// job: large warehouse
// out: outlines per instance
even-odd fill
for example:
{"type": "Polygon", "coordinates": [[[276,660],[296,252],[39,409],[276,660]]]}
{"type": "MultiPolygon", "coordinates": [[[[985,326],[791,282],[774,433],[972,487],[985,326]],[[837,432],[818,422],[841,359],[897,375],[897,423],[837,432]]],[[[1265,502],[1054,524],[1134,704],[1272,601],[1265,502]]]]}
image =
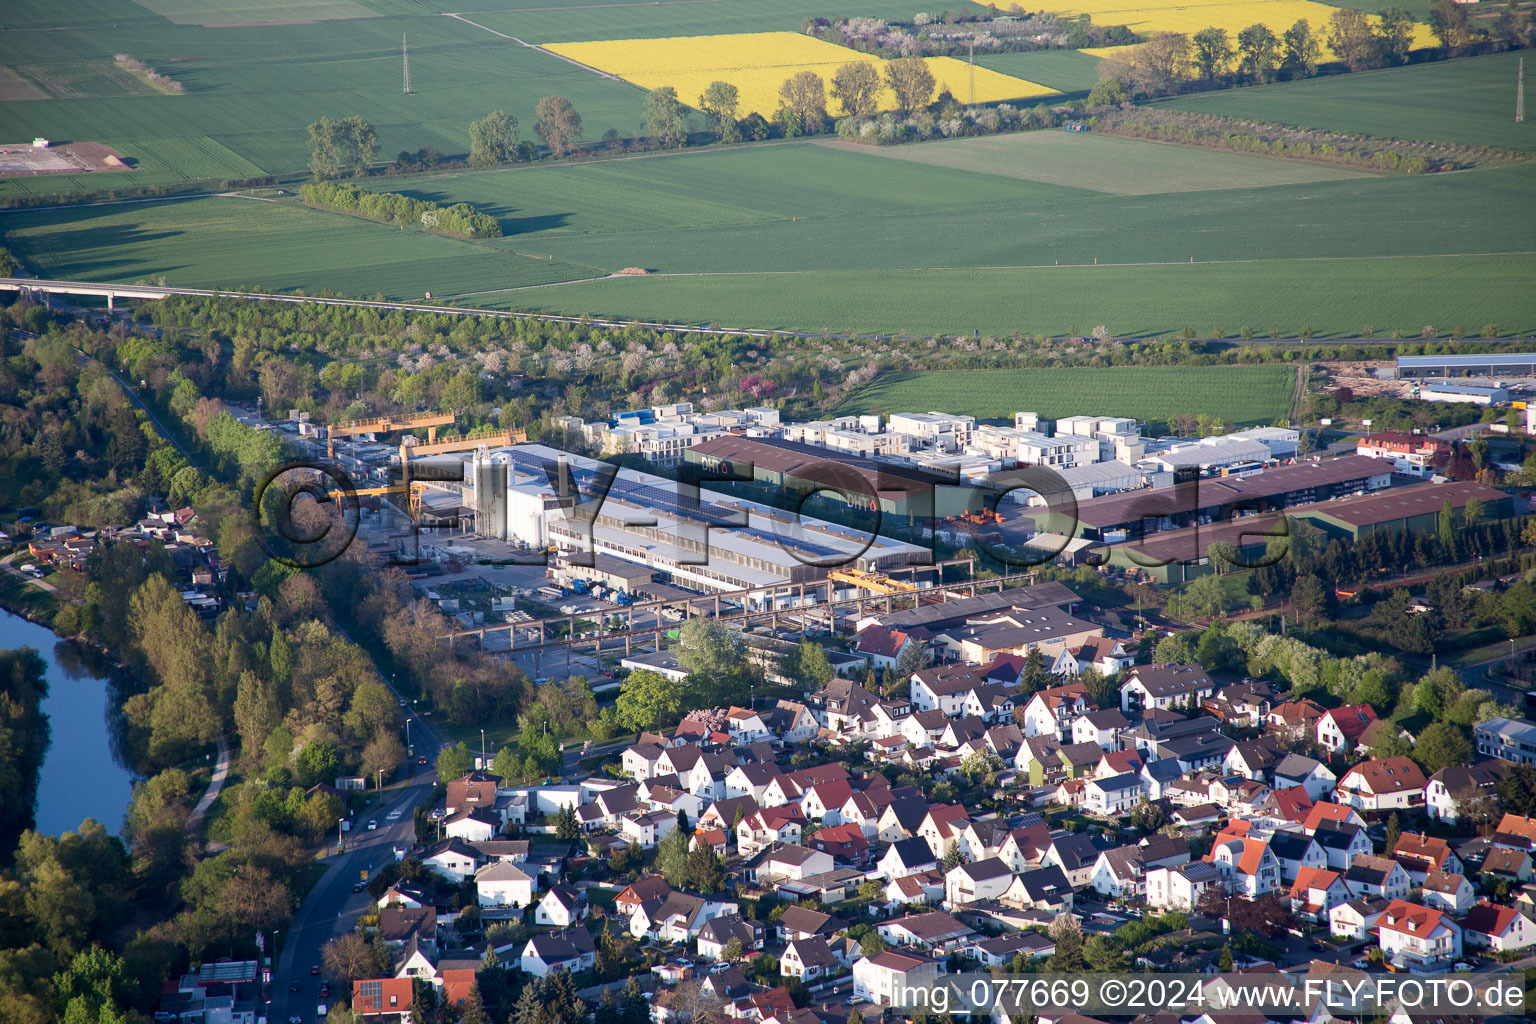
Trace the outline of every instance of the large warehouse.
{"type": "Polygon", "coordinates": [[[1504,519],[1513,514],[1513,500],[1503,492],[1476,482],[1418,483],[1330,501],[1299,505],[1280,513],[1257,515],[1151,534],[1143,539],[1116,545],[1108,551],[1108,564],[1130,569],[1141,569],[1159,583],[1178,583],[1212,572],[1208,554],[1214,544],[1228,544],[1238,552],[1239,565],[1257,565],[1272,538],[1285,535],[1284,515],[1320,528],[1327,536],[1355,540],[1379,532],[1405,531],[1413,534],[1436,531],[1444,503],[1449,500],[1460,524],[1468,500],[1482,501],[1486,520],[1504,519]]]}
{"type": "Polygon", "coordinates": [[[834,566],[876,571],[929,563],[932,554],[920,547],[804,516],[797,520],[769,506],[704,490],[689,495],[675,481],[630,469],[624,469],[539,444],[523,444],[464,458],[464,505],[475,513],[477,533],[539,548],[553,545],[565,552],[590,552],[606,557],[599,565],[604,575],[614,578],[618,561],[630,563],[678,586],[713,593],[820,580],[834,566]],[[603,479],[613,473],[604,496],[603,479]]]}
{"type": "Polygon", "coordinates": [[[812,445],[782,440],[725,436],[708,440],[685,451],[685,462],[722,476],[745,476],[749,468],[756,484],[795,494],[816,495],[864,511],[873,511],[876,504],[882,515],[904,523],[921,523],[981,509],[981,492],[959,485],[955,477],[812,445]]]}
{"type": "Polygon", "coordinates": [[[1040,512],[1034,515],[1037,530],[1109,543],[1161,529],[1173,529],[1230,517],[1235,512],[1265,512],[1387,487],[1391,485],[1392,465],[1386,461],[1360,456],[1343,457],[1278,467],[1243,477],[1203,478],[1173,487],[1127,492],[1078,503],[1075,516],[1040,512]]]}
{"type": "Polygon", "coordinates": [[[1481,353],[1470,355],[1446,355],[1400,356],[1396,357],[1396,376],[1401,379],[1430,379],[1468,377],[1491,378],[1518,377],[1536,377],[1536,353],[1481,353]]]}

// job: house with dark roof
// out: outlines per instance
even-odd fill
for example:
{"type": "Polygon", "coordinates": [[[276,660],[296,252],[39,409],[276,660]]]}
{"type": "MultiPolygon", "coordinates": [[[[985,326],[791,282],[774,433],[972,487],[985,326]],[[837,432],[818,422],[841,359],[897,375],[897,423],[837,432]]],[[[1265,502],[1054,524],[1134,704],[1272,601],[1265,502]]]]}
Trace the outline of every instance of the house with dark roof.
{"type": "Polygon", "coordinates": [[[1121,709],[1126,712],[1181,707],[1192,702],[1197,705],[1214,693],[1215,684],[1200,666],[1174,663],[1135,667],[1121,685],[1121,709]]]}

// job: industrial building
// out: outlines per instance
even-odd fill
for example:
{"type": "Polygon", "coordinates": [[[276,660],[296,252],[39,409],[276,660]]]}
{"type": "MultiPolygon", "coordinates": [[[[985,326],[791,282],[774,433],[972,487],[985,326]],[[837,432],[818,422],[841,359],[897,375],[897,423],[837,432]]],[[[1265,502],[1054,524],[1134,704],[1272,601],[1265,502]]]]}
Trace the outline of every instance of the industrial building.
{"type": "Polygon", "coordinates": [[[829,568],[843,567],[872,572],[928,563],[932,555],[923,548],[804,516],[796,518],[765,505],[704,490],[690,495],[674,481],[592,460],[542,445],[527,444],[476,453],[463,461],[464,506],[475,516],[477,533],[535,549],[559,548],[567,574],[580,573],[586,552],[599,557],[586,576],[628,589],[643,576],[708,594],[824,579],[829,568]],[[637,567],[626,571],[618,563],[637,567]]]}
{"type": "Polygon", "coordinates": [[[706,441],[688,450],[684,461],[721,478],[745,475],[749,467],[753,482],[785,492],[807,495],[818,494],[825,499],[842,502],[859,511],[878,511],[899,522],[924,523],[933,518],[945,518],[980,509],[980,497],[975,491],[958,485],[954,477],[899,463],[878,462],[821,447],[778,439],[725,436],[706,441]]]}
{"type": "Polygon", "coordinates": [[[1512,498],[1500,490],[1473,482],[1445,482],[1408,485],[1329,501],[1298,505],[1280,513],[1248,516],[1150,534],[1146,538],[1116,545],[1105,554],[1108,565],[1142,570],[1159,583],[1179,583],[1213,571],[1208,552],[1217,544],[1232,546],[1239,567],[1257,564],[1272,539],[1286,536],[1285,516],[1319,527],[1326,535],[1354,541],[1373,534],[1400,531],[1413,534],[1436,531],[1444,502],[1450,501],[1460,528],[1467,503],[1473,499],[1483,502],[1485,519],[1504,519],[1513,514],[1512,498]]]}
{"type": "Polygon", "coordinates": [[[1480,377],[1536,377],[1536,353],[1481,353],[1469,355],[1444,355],[1400,356],[1396,358],[1396,376],[1400,379],[1422,379],[1480,377]]]}
{"type": "Polygon", "coordinates": [[[1246,476],[1196,479],[1167,488],[1110,495],[1078,503],[1074,511],[1034,514],[1036,530],[1112,543],[1157,530],[1172,529],[1230,518],[1233,513],[1265,512],[1388,487],[1392,477],[1392,464],[1358,455],[1282,466],[1246,476]]]}

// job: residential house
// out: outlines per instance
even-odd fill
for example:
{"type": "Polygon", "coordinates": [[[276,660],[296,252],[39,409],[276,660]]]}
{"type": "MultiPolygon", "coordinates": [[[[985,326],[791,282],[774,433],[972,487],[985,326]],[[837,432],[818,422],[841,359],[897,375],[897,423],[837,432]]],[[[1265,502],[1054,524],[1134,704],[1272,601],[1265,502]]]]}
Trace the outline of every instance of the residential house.
{"type": "Polygon", "coordinates": [[[1496,805],[1494,794],[1496,785],[1509,767],[1509,763],[1498,759],[1488,759],[1469,765],[1456,765],[1441,769],[1429,778],[1425,793],[1425,810],[1429,816],[1454,825],[1467,810],[1478,804],[1490,808],[1496,805]]]}
{"type": "Polygon", "coordinates": [[[1515,952],[1536,945],[1536,923],[1516,908],[1495,905],[1485,901],[1477,902],[1461,921],[1465,945],[1474,948],[1485,948],[1495,953],[1515,952]]]}
{"type": "Polygon", "coordinates": [[[1368,760],[1349,769],[1339,781],[1336,794],[1339,801],[1365,812],[1382,812],[1415,808],[1423,805],[1427,781],[1418,766],[1405,755],[1381,760],[1368,760]]]}
{"type": "Polygon", "coordinates": [[[1040,859],[1041,866],[1058,866],[1074,889],[1082,888],[1088,885],[1102,850],[1089,835],[1082,833],[1071,833],[1054,838],[1040,859]]]}
{"type": "Polygon", "coordinates": [[[686,943],[698,934],[705,923],[717,917],[739,913],[739,904],[716,896],[702,896],[673,890],[663,901],[649,901],[636,910],[629,920],[629,932],[637,938],[654,938],[663,942],[686,943]]]}
{"type": "Polygon", "coordinates": [[[870,692],[858,683],[848,679],[834,678],[821,690],[807,698],[806,703],[823,727],[836,731],[857,726],[861,714],[878,702],[878,695],[870,692]]]}
{"type": "Polygon", "coordinates": [[[436,951],[437,915],[434,907],[408,908],[392,907],[379,911],[378,938],[390,947],[398,949],[414,942],[425,948],[430,954],[436,951]]]}
{"type": "Polygon", "coordinates": [[[1227,753],[1223,762],[1225,772],[1239,775],[1247,780],[1268,781],[1283,755],[1271,741],[1262,739],[1236,743],[1227,753]]]}
{"type": "Polygon", "coordinates": [[[911,635],[901,630],[873,624],[855,633],[852,652],[868,660],[878,674],[888,667],[894,668],[905,652],[921,646],[911,635]]]}
{"type": "Polygon", "coordinates": [[[620,834],[625,840],[642,849],[651,849],[677,827],[677,814],[664,810],[657,810],[644,813],[631,813],[623,815],[619,821],[620,834]]]}
{"type": "Polygon", "coordinates": [[[1277,890],[1281,887],[1280,868],[1278,860],[1265,841],[1251,836],[1222,833],[1216,836],[1211,850],[1204,859],[1220,872],[1229,891],[1252,898],[1277,890]]]}
{"type": "Polygon", "coordinates": [[[398,1019],[408,1019],[411,1011],[414,989],[413,978],[377,978],[354,981],[351,1004],[352,1014],[356,1017],[379,1017],[385,1015],[394,1016],[398,1019]]]}
{"type": "Polygon", "coordinates": [[[958,715],[962,712],[967,694],[974,687],[988,685],[984,672],[976,667],[960,662],[929,667],[914,673],[910,681],[909,698],[916,712],[938,710],[947,715],[958,715]]]}
{"type": "Polygon", "coordinates": [[[797,978],[808,982],[836,973],[839,965],[825,939],[817,936],[791,941],[779,958],[780,972],[784,976],[797,978]]]}
{"type": "Polygon", "coordinates": [[[501,821],[492,809],[462,807],[442,820],[442,830],[444,834],[471,843],[488,841],[493,838],[501,821]]]}
{"type": "Polygon", "coordinates": [[[952,909],[981,900],[1000,898],[1007,890],[1013,881],[1013,874],[1007,863],[996,857],[958,865],[947,872],[945,895],[947,905],[952,909]]]}
{"type": "Polygon", "coordinates": [[[1128,651],[1124,643],[1118,639],[1100,636],[1087,639],[1075,647],[1063,645],[1050,665],[1050,671],[1057,676],[1070,677],[1093,671],[1104,676],[1114,676],[1124,669],[1133,667],[1135,662],[1134,652],[1128,651]]]}
{"type": "Polygon", "coordinates": [[[1120,687],[1122,711],[1181,708],[1192,702],[1197,705],[1214,693],[1215,685],[1200,666],[1175,663],[1134,667],[1120,687]]]}
{"type": "Polygon", "coordinates": [[[725,949],[732,939],[736,939],[745,955],[762,948],[766,930],[761,922],[745,918],[738,913],[725,915],[713,918],[702,925],[697,936],[697,950],[700,956],[719,961],[725,959],[725,949]]]}
{"type": "Polygon", "coordinates": [[[1303,830],[1309,833],[1315,833],[1318,829],[1326,826],[1347,824],[1363,828],[1366,822],[1354,808],[1338,803],[1326,801],[1318,801],[1312,805],[1303,824],[1303,830]]]}
{"type": "Polygon", "coordinates": [[[557,971],[575,974],[592,967],[595,962],[595,940],[585,928],[577,927],[532,936],[522,948],[519,965],[524,972],[536,978],[544,978],[557,971]]]}
{"type": "Polygon", "coordinates": [[[880,939],[890,945],[927,952],[950,953],[958,950],[975,935],[975,931],[949,914],[940,910],[908,915],[878,924],[875,929],[880,939]]]}
{"type": "Polygon", "coordinates": [[[1108,752],[1122,749],[1121,733],[1130,727],[1130,722],[1119,708],[1109,708],[1083,714],[1072,721],[1070,737],[1063,737],[1073,744],[1094,743],[1108,752]]]}
{"type": "Polygon", "coordinates": [[[475,873],[475,882],[479,905],[483,907],[526,907],[535,901],[536,879],[513,862],[499,861],[487,865],[475,873]]]}
{"type": "Polygon", "coordinates": [[[1382,897],[1390,900],[1405,898],[1408,894],[1411,884],[1408,874],[1396,861],[1383,857],[1366,854],[1357,855],[1343,876],[1352,897],[1382,897]]]}
{"type": "Polygon", "coordinates": [[[1265,726],[1267,730],[1296,739],[1303,737],[1315,740],[1317,723],[1325,713],[1325,709],[1314,701],[1304,698],[1299,700],[1287,701],[1273,707],[1265,716],[1265,726]]]}
{"type": "Polygon", "coordinates": [[[1474,729],[1474,739],[1477,752],[1485,757],[1496,758],[1516,764],[1536,764],[1536,723],[1528,720],[1498,717],[1476,725],[1474,729]]]}
{"type": "Polygon", "coordinates": [[[1347,885],[1339,873],[1324,868],[1304,867],[1292,883],[1289,893],[1291,908],[1299,917],[1318,923],[1328,923],[1331,910],[1348,901],[1351,895],[1347,885]]]}
{"type": "Polygon", "coordinates": [[[588,903],[586,892],[564,884],[556,884],[549,889],[539,901],[535,909],[535,924],[563,928],[578,924],[587,917],[588,903]]]}
{"type": "Polygon", "coordinates": [[[1128,812],[1144,800],[1144,785],[1139,772],[1129,771],[1112,777],[1090,779],[1085,783],[1082,808],[1090,813],[1105,816],[1118,816],[1128,812]]]}
{"type": "Polygon", "coordinates": [[[1529,851],[1509,849],[1501,846],[1497,846],[1489,850],[1480,867],[1480,874],[1497,881],[1503,881],[1521,885],[1531,881],[1536,872],[1536,865],[1529,851]]]}
{"type": "Polygon", "coordinates": [[[1044,959],[1055,952],[1055,942],[1040,932],[1026,931],[1003,935],[997,938],[977,939],[967,944],[962,951],[963,955],[972,958],[988,969],[1005,968],[1011,965],[1016,957],[1044,959]]]}
{"type": "Polygon", "coordinates": [[[479,864],[479,858],[474,848],[460,839],[448,838],[428,847],[421,855],[420,859],[422,864],[441,875],[450,882],[459,883],[473,876],[479,864]]]}
{"type": "Polygon", "coordinates": [[[938,965],[935,961],[905,952],[886,950],[873,957],[864,956],[853,967],[853,998],[882,1006],[894,1006],[909,991],[930,989],[937,984],[938,965]]]}
{"type": "Polygon", "coordinates": [[[895,879],[933,869],[938,866],[938,861],[926,840],[918,836],[893,842],[877,863],[877,868],[882,878],[895,879]]]}
{"type": "Polygon", "coordinates": [[[952,844],[958,849],[959,841],[969,823],[968,813],[961,804],[934,804],[929,807],[928,812],[916,833],[927,841],[930,848],[936,857],[944,857],[952,844]]]}
{"type": "Polygon", "coordinates": [[[1302,871],[1327,869],[1328,863],[1327,854],[1314,838],[1303,832],[1282,830],[1274,833],[1268,845],[1280,864],[1282,882],[1289,883],[1296,881],[1302,871]]]}
{"type": "Polygon", "coordinates": [[[1402,832],[1390,855],[1403,866],[1414,883],[1421,884],[1430,871],[1458,873],[1462,870],[1461,860],[1444,839],[1413,832],[1402,832]]]}
{"type": "Polygon", "coordinates": [[[1463,929],[1442,912],[1396,898],[1388,906],[1379,919],[1377,928],[1380,947],[1389,962],[1425,968],[1445,966],[1461,957],[1463,929]]]}
{"type": "Polygon", "coordinates": [[[823,852],[792,844],[776,845],[759,855],[749,869],[753,881],[760,885],[768,885],[787,880],[801,880],[813,875],[831,871],[836,867],[832,856],[823,852]]]}
{"type": "Polygon", "coordinates": [[[802,937],[819,936],[829,939],[844,926],[843,922],[829,914],[799,906],[788,906],[782,913],[777,924],[782,939],[787,942],[802,937]]]}
{"type": "Polygon", "coordinates": [[[447,783],[444,801],[445,813],[450,816],[463,809],[488,809],[493,807],[496,801],[497,781],[491,776],[482,772],[476,771],[447,783]]]}
{"type": "Polygon", "coordinates": [[[1012,883],[1000,900],[1004,905],[1054,914],[1071,910],[1074,902],[1074,885],[1058,865],[1049,865],[1028,870],[1014,877],[1012,883]]]}
{"type": "Polygon", "coordinates": [[[742,857],[750,857],[774,845],[797,845],[801,840],[806,820],[798,806],[779,806],[764,808],[742,819],[735,829],[737,850],[742,857]]]}
{"type": "Polygon", "coordinates": [[[1355,747],[1368,727],[1378,720],[1373,707],[1369,704],[1343,705],[1345,706],[1327,711],[1317,720],[1315,736],[1317,743],[1331,754],[1355,747]]]}
{"type": "Polygon", "coordinates": [[[825,827],[814,832],[809,842],[810,848],[829,854],[837,861],[860,866],[868,864],[871,860],[870,844],[861,827],[856,822],[825,827]]]}
{"type": "Polygon", "coordinates": [[[753,763],[735,766],[726,774],[724,782],[725,794],[727,798],[750,796],[756,801],[761,802],[768,784],[780,773],[774,765],[768,764],[753,763]]]}
{"type": "Polygon", "coordinates": [[[614,904],[615,915],[626,919],[649,900],[661,901],[673,891],[662,875],[652,875],[629,884],[615,899],[614,904]]]}
{"type": "Polygon", "coordinates": [[[1536,817],[1528,817],[1508,812],[1504,812],[1495,830],[1493,845],[1514,850],[1525,850],[1536,849],[1536,817]]]}
{"type": "Polygon", "coordinates": [[[1332,908],[1328,916],[1330,934],[1338,941],[1361,941],[1375,934],[1380,918],[1391,902],[1383,898],[1356,898],[1332,908]]]}
{"type": "Polygon", "coordinates": [[[1323,800],[1333,790],[1338,778],[1328,767],[1317,760],[1297,753],[1287,753],[1273,768],[1273,785],[1276,790],[1299,787],[1304,789],[1311,801],[1323,800]]]}
{"type": "Polygon", "coordinates": [[[1143,848],[1139,846],[1126,846],[1100,852],[1089,883],[1095,891],[1107,897],[1127,899],[1139,896],[1144,890],[1144,865],[1142,859],[1143,848]]]}
{"type": "Polygon", "coordinates": [[[1225,883],[1221,871],[1212,864],[1204,861],[1195,861],[1172,867],[1148,868],[1145,875],[1146,899],[1149,907],[1158,910],[1170,910],[1191,911],[1199,901],[1204,891],[1212,885],[1225,883]]]}
{"type": "Polygon", "coordinates": [[[936,869],[899,877],[889,881],[883,891],[884,897],[893,905],[899,907],[934,904],[941,902],[944,896],[944,875],[936,869]]]}
{"type": "Polygon", "coordinates": [[[1357,825],[1346,823],[1337,825],[1326,822],[1311,835],[1324,852],[1328,869],[1345,872],[1359,855],[1369,855],[1374,848],[1364,829],[1357,825]]]}
{"type": "Polygon", "coordinates": [[[1475,891],[1463,874],[1438,871],[1429,871],[1421,884],[1420,900],[1424,905],[1455,915],[1460,915],[1470,909],[1475,901],[1475,891]]]}
{"type": "Polygon", "coordinates": [[[1039,690],[1029,699],[1019,717],[1025,737],[1052,736],[1060,739],[1071,734],[1073,721],[1094,709],[1086,685],[1078,682],[1039,690]]]}

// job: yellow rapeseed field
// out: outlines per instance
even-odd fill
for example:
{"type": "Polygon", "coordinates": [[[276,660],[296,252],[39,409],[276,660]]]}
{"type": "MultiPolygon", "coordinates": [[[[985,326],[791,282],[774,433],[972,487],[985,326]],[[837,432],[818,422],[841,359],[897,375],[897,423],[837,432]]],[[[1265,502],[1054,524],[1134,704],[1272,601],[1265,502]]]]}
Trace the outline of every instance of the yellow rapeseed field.
{"type": "MultiPolygon", "coordinates": [[[[779,106],[779,90],[786,79],[803,70],[815,71],[828,85],[828,112],[835,117],[845,113],[830,94],[831,78],[843,64],[868,61],[879,69],[885,63],[876,57],[795,32],[760,33],[543,44],[547,50],[649,89],[673,86],[684,103],[695,106],[711,82],[722,80],[738,86],[742,115],[754,111],[770,119],[779,106]]],[[[947,57],[924,58],[937,81],[936,93],[946,88],[962,103],[1028,99],[1057,95],[1056,90],[977,66],[974,70],[974,96],[971,70],[966,61],[947,57]]],[[[895,108],[895,98],[887,88],[882,97],[882,109],[895,108]]]]}
{"type": "MultiPolygon", "coordinates": [[[[1047,9],[1064,16],[1089,15],[1094,25],[1124,25],[1143,36],[1156,32],[1170,31],[1191,35],[1208,27],[1224,28],[1235,47],[1237,34],[1248,26],[1263,23],[1279,36],[1299,19],[1306,19],[1321,44],[1328,22],[1337,7],[1306,0],[1054,0],[1047,9]]],[[[1413,48],[1435,46],[1436,41],[1426,25],[1416,24],[1413,48]]],[[[1124,48],[1106,47],[1082,51],[1097,56],[1109,56],[1124,48]]],[[[1324,45],[1325,58],[1332,55],[1324,45]]]]}

